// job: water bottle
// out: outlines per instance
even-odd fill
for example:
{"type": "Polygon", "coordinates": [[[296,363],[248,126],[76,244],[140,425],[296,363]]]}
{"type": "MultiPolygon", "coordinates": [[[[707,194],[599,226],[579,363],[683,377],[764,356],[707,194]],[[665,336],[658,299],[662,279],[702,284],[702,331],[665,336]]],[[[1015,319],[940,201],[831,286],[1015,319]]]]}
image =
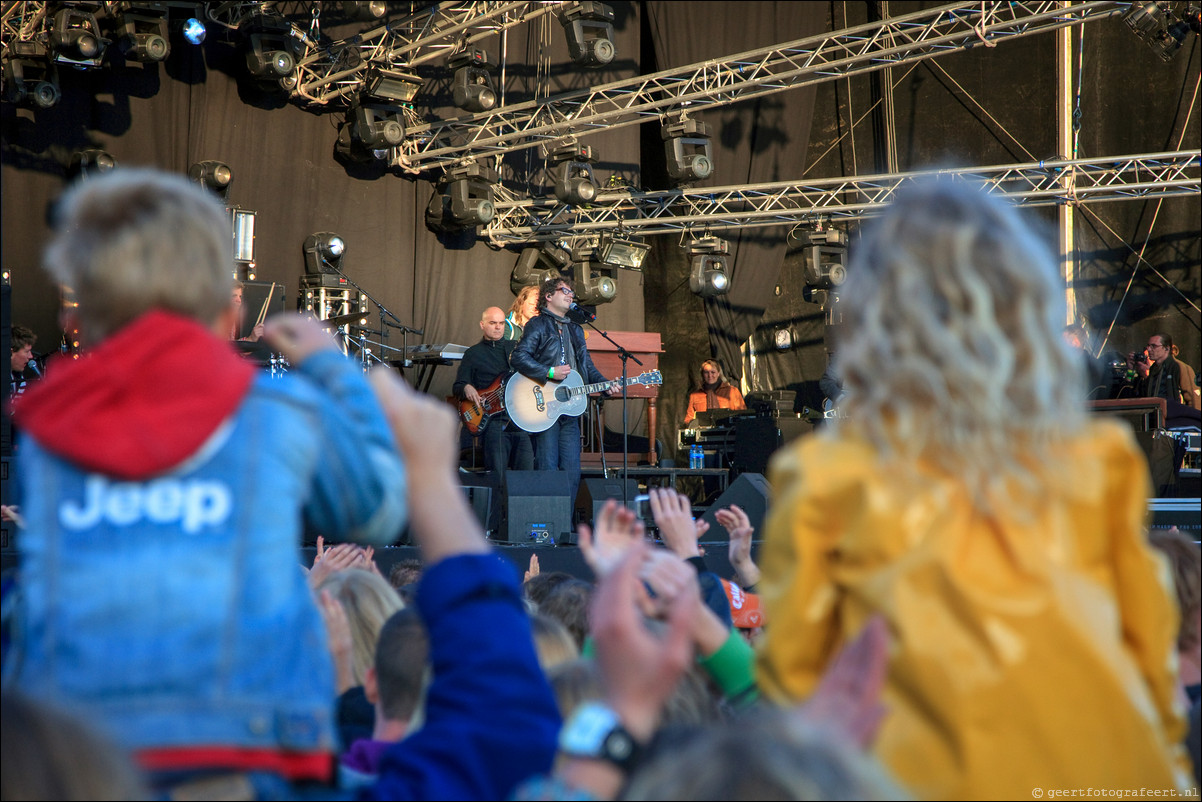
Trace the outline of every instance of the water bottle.
{"type": "Polygon", "coordinates": [[[700,469],[703,465],[703,453],[699,445],[693,445],[690,450],[690,456],[689,465],[690,469],[700,469]]]}

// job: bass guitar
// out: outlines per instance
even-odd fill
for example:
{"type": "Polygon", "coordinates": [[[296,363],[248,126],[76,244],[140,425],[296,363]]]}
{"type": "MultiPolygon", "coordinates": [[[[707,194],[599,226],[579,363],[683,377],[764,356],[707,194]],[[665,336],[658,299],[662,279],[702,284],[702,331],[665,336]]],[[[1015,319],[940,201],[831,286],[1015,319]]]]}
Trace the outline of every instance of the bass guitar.
{"type": "MultiPolygon", "coordinates": [[[[585,385],[578,371],[572,371],[562,382],[549,381],[537,382],[517,373],[506,383],[504,395],[504,406],[511,420],[525,431],[534,433],[546,430],[562,415],[578,416],[586,410],[588,394],[623,386],[623,380],[619,379],[585,385]]],[[[649,371],[625,380],[625,385],[662,385],[662,377],[659,371],[649,371]]]]}
{"type": "Polygon", "coordinates": [[[506,375],[500,375],[486,389],[479,391],[480,405],[465,399],[458,401],[459,415],[460,419],[472,435],[478,435],[493,416],[505,410],[505,383],[506,375]]]}

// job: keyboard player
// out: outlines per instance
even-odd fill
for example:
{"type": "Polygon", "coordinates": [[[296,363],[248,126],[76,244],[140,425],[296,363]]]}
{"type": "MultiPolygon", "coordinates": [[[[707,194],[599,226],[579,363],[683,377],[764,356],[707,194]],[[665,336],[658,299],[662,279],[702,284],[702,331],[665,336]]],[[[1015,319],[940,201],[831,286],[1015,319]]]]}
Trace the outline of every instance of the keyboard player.
{"type": "Polygon", "coordinates": [[[700,387],[690,393],[684,423],[687,425],[693,421],[697,413],[721,409],[730,410],[746,410],[746,404],[740,390],[726,381],[718,362],[713,359],[707,359],[701,364],[700,387]]]}

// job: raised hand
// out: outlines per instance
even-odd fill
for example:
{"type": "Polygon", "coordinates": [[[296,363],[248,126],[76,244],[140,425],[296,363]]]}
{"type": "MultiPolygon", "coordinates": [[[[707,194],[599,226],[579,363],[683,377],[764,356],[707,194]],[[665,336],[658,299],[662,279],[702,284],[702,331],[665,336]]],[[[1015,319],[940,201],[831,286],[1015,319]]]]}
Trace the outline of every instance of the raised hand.
{"type": "Polygon", "coordinates": [[[760,578],[760,570],[751,557],[751,549],[754,530],[746,513],[735,504],[719,510],[714,514],[717,522],[728,530],[729,536],[728,554],[729,560],[736,573],[739,584],[745,588],[757,583],[760,578]]]}
{"type": "Polygon", "coordinates": [[[692,505],[688,497],[670,488],[652,488],[649,492],[649,501],[653,517],[664,542],[682,561],[700,555],[697,539],[705,530],[698,530],[692,515],[692,505]]]}
{"type": "Polygon", "coordinates": [[[644,524],[633,511],[613,499],[608,499],[594,522],[595,530],[583,522],[577,527],[578,543],[584,558],[598,579],[610,573],[631,547],[642,542],[645,536],[644,524]]]}

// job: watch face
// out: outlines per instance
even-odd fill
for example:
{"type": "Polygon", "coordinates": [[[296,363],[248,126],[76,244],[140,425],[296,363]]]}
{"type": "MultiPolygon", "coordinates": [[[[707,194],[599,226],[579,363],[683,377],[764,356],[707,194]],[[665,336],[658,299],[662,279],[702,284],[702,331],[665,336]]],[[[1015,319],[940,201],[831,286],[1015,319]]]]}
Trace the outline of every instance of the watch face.
{"type": "Polygon", "coordinates": [[[628,759],[634,751],[634,744],[628,733],[624,730],[611,731],[605,741],[604,748],[604,757],[620,763],[628,759]]]}
{"type": "Polygon", "coordinates": [[[616,714],[606,706],[592,702],[580,705],[560,732],[560,749],[568,754],[587,757],[601,757],[607,738],[619,724],[616,714]]]}

